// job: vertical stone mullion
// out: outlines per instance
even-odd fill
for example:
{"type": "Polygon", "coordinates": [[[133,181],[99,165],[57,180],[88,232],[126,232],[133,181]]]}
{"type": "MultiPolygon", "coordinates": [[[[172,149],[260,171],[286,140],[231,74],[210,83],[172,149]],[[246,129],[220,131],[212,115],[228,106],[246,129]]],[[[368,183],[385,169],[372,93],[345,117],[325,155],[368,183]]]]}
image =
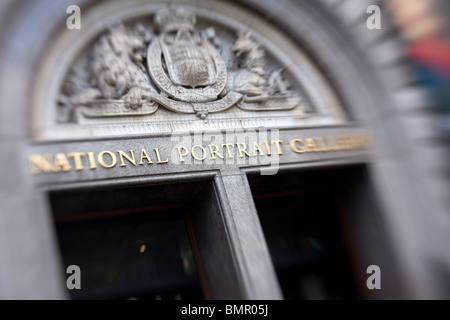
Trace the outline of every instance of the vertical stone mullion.
{"type": "Polygon", "coordinates": [[[283,297],[278,282],[275,271],[260,223],[249,187],[246,175],[237,168],[225,171],[221,171],[221,175],[216,177],[216,184],[223,210],[224,219],[230,240],[235,260],[235,268],[237,269],[241,284],[244,299],[282,299],[283,297]]]}

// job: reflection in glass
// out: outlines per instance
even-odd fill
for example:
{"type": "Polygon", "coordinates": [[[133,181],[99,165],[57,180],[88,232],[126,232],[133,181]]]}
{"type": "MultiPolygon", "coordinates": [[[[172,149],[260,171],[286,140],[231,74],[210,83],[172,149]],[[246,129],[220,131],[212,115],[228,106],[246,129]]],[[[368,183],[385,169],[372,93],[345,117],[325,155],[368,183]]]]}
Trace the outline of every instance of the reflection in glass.
{"type": "Polygon", "coordinates": [[[172,209],[163,211],[117,216],[56,224],[64,266],[77,265],[81,268],[81,290],[70,290],[73,299],[202,299],[202,294],[197,272],[196,264],[184,220],[183,209],[172,209]]]}
{"type": "Polygon", "coordinates": [[[255,202],[261,223],[283,293],[286,299],[312,299],[316,300],[329,299],[350,299],[356,297],[353,286],[345,250],[341,238],[337,213],[331,193],[323,191],[308,194],[286,195],[255,197],[255,202]]]}

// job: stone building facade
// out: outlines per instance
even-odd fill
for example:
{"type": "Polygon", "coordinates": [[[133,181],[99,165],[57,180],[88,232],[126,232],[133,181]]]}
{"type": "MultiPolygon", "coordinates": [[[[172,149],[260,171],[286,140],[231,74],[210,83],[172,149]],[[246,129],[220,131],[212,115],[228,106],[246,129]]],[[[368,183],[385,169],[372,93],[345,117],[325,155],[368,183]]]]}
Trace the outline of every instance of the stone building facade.
{"type": "Polygon", "coordinates": [[[343,298],[386,299],[449,298],[450,255],[447,246],[450,240],[449,191],[446,140],[436,128],[426,92],[416,85],[390,17],[382,14],[382,29],[369,30],[366,24],[369,1],[255,1],[155,1],[3,1],[0,7],[0,130],[1,134],[0,299],[124,299],[128,298],[197,299],[339,299],[343,298]],[[80,266],[82,289],[69,290],[66,285],[68,265],[80,266]],[[81,9],[81,28],[69,29],[67,8],[74,5],[81,9]],[[381,289],[371,289],[367,282],[369,266],[380,267],[381,289]]]}

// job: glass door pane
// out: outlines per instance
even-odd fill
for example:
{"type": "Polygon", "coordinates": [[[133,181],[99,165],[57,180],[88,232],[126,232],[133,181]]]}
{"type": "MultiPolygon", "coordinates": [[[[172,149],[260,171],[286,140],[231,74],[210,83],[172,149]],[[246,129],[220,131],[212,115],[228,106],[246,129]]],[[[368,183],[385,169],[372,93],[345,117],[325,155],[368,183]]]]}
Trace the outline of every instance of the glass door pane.
{"type": "Polygon", "coordinates": [[[325,176],[318,174],[314,176],[309,173],[303,177],[299,174],[281,174],[274,176],[248,177],[252,191],[257,211],[283,294],[286,299],[353,299],[357,297],[346,248],[344,244],[340,218],[336,200],[336,195],[331,184],[327,183],[326,179],[319,183],[325,176]]]}
{"type": "MultiPolygon", "coordinates": [[[[81,270],[81,289],[69,290],[72,299],[204,299],[197,263],[199,259],[192,230],[188,221],[189,217],[185,205],[173,205],[114,210],[61,214],[55,213],[56,229],[65,270],[70,265],[78,265],[81,270]]],[[[85,204],[89,204],[89,196],[85,196],[85,204]]],[[[108,196],[108,191],[104,191],[104,196],[108,196]]]]}

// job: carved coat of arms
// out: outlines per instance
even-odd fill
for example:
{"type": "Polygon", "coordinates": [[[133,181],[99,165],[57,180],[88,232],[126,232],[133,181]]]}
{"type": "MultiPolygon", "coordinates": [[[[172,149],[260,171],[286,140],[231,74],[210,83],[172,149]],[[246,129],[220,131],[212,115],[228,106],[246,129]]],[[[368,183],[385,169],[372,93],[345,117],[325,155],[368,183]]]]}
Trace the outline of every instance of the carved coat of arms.
{"type": "Polygon", "coordinates": [[[239,35],[230,50],[235,59],[234,67],[228,67],[221,53],[220,42],[212,27],[196,31],[196,17],[191,11],[181,8],[167,7],[156,13],[153,20],[154,34],[139,24],[133,28],[120,24],[111,28],[94,44],[90,66],[91,74],[90,85],[75,93],[62,94],[60,104],[65,112],[63,118],[76,111],[85,117],[111,117],[148,115],[156,112],[160,106],[178,113],[194,114],[203,119],[210,113],[222,112],[234,107],[249,111],[287,110],[300,107],[301,103],[300,97],[291,92],[289,84],[282,76],[282,69],[267,71],[267,61],[264,49],[252,37],[250,32],[239,35]]]}

